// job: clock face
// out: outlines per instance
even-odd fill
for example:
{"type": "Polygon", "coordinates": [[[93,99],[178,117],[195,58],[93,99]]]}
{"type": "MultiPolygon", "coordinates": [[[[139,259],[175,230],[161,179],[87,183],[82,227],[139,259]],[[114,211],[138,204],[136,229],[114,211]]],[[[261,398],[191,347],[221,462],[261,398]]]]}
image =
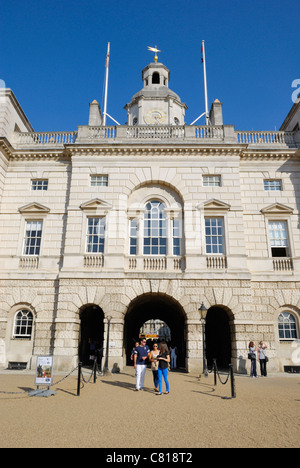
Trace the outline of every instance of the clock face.
{"type": "Polygon", "coordinates": [[[153,109],[145,113],[144,118],[145,123],[149,125],[157,125],[164,124],[167,122],[167,118],[166,113],[160,110],[156,109],[153,109]]]}

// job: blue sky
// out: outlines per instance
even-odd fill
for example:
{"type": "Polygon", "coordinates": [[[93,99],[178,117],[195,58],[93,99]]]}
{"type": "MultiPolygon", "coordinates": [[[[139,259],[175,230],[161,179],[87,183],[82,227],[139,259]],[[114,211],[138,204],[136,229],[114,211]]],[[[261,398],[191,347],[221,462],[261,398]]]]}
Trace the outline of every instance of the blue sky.
{"type": "Polygon", "coordinates": [[[107,42],[111,41],[111,52],[108,103],[108,113],[122,124],[126,123],[126,111],[122,108],[142,86],[141,71],[154,57],[146,48],[157,44],[162,51],[159,58],[171,71],[170,88],[177,93],[188,106],[185,122],[190,123],[204,111],[203,74],[201,60],[201,40],[206,40],[209,105],[217,98],[223,102],[224,124],[233,124],[239,130],[278,130],[292,105],[293,81],[300,78],[300,4],[299,0],[222,0],[151,0],[108,0],[63,0],[57,1],[35,0],[1,0],[0,23],[0,78],[15,94],[35,130],[40,131],[76,130],[78,125],[86,125],[88,121],[89,103],[96,99],[102,104],[107,42]]]}

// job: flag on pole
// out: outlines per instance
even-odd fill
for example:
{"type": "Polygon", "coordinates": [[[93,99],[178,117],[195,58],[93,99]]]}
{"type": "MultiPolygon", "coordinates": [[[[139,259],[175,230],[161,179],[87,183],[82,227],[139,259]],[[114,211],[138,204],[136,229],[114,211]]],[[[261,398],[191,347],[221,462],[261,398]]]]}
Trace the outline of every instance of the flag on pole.
{"type": "Polygon", "coordinates": [[[203,64],[204,62],[204,56],[203,55],[204,49],[202,44],[201,51],[201,60],[203,64]]]}
{"type": "Polygon", "coordinates": [[[109,66],[110,52],[110,43],[108,43],[107,56],[106,55],[105,67],[107,68],[109,66]]]}

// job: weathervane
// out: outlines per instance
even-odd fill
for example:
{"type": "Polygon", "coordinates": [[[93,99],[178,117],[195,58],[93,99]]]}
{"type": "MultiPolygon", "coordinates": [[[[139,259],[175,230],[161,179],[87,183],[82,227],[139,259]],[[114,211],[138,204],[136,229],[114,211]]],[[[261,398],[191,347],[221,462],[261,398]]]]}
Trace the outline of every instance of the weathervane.
{"type": "Polygon", "coordinates": [[[148,47],[148,50],[154,52],[155,52],[155,55],[154,60],[156,64],[158,62],[158,58],[157,53],[162,51],[160,50],[158,50],[156,45],[155,48],[151,47],[148,47]]]}

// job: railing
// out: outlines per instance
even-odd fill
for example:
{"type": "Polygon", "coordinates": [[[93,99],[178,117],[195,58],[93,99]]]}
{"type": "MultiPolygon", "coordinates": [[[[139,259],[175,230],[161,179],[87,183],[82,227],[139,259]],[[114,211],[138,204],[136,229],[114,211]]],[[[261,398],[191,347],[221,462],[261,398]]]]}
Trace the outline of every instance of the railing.
{"type": "Polygon", "coordinates": [[[195,137],[198,139],[223,139],[224,137],[224,127],[222,126],[195,126],[195,137]]]}
{"type": "Polygon", "coordinates": [[[88,138],[92,140],[103,139],[116,139],[117,127],[111,126],[93,127],[89,126],[91,127],[88,127],[88,138]]]}
{"type": "Polygon", "coordinates": [[[134,139],[175,139],[179,138],[183,139],[185,136],[185,126],[141,126],[137,127],[137,126],[127,127],[127,138],[134,139]]]}
{"type": "Polygon", "coordinates": [[[117,141],[122,143],[132,141],[136,142],[148,140],[159,142],[163,140],[173,140],[178,142],[211,143],[215,142],[232,144],[237,143],[256,146],[282,146],[297,147],[295,140],[295,135],[297,132],[273,131],[235,131],[233,126],[172,126],[166,125],[154,126],[148,126],[83,126],[79,127],[78,132],[31,132],[27,133],[15,132],[14,137],[14,144],[18,147],[32,147],[37,146],[62,147],[69,144],[101,142],[110,143],[117,141]]]}
{"type": "Polygon", "coordinates": [[[104,264],[104,256],[103,254],[97,255],[88,255],[88,254],[84,256],[84,268],[95,269],[103,268],[104,264]]]}
{"type": "Polygon", "coordinates": [[[152,271],[173,271],[182,272],[185,266],[184,257],[175,257],[169,256],[165,257],[155,256],[138,256],[136,257],[127,257],[125,269],[129,271],[145,271],[143,272],[152,271]]]}
{"type": "Polygon", "coordinates": [[[33,145],[56,146],[60,145],[61,146],[68,144],[73,144],[76,140],[78,132],[31,132],[27,133],[15,132],[15,144],[22,146],[26,145],[30,146],[33,145]]]}
{"type": "Polygon", "coordinates": [[[236,132],[238,143],[242,144],[269,145],[279,144],[282,145],[294,145],[294,132],[276,131],[238,131],[236,132]]]}
{"type": "Polygon", "coordinates": [[[226,269],[227,267],[227,257],[225,256],[207,256],[206,259],[207,268],[210,269],[226,269]]]}
{"type": "Polygon", "coordinates": [[[293,266],[293,262],[292,258],[291,258],[285,257],[287,258],[273,258],[273,267],[274,271],[292,271],[294,267],[293,266]]]}
{"type": "Polygon", "coordinates": [[[37,256],[23,256],[22,258],[21,256],[19,263],[19,267],[22,269],[38,269],[39,265],[39,257],[37,256]]]}
{"type": "Polygon", "coordinates": [[[144,260],[144,270],[147,271],[151,270],[152,271],[157,271],[166,270],[167,268],[167,261],[166,257],[145,257],[144,260]]]}

